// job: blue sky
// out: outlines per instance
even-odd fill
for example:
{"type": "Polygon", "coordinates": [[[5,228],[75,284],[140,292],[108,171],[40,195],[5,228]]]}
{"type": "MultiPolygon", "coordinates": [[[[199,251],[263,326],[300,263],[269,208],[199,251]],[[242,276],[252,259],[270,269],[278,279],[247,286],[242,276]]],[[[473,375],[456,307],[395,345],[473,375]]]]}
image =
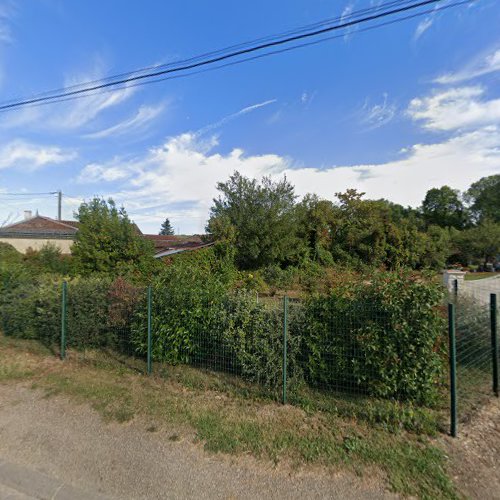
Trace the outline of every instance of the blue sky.
{"type": "MultiPolygon", "coordinates": [[[[418,205],[429,188],[446,184],[462,190],[479,177],[500,172],[500,1],[480,0],[471,4],[363,33],[353,29],[342,38],[287,53],[192,76],[46,106],[28,108],[0,114],[0,222],[20,218],[24,209],[39,210],[42,215],[56,216],[55,197],[9,197],[2,193],[64,191],[63,215],[68,219],[81,201],[95,195],[110,196],[123,205],[144,231],[155,233],[166,216],[181,233],[202,232],[217,182],[224,180],[236,169],[249,176],[286,175],[295,185],[299,196],[311,191],[331,200],[336,192],[353,187],[375,198],[384,197],[405,205],[418,205]]],[[[0,0],[0,101],[179,59],[337,16],[372,5],[374,0],[309,0],[236,2],[232,1],[194,2],[127,1],[0,0]]]]}

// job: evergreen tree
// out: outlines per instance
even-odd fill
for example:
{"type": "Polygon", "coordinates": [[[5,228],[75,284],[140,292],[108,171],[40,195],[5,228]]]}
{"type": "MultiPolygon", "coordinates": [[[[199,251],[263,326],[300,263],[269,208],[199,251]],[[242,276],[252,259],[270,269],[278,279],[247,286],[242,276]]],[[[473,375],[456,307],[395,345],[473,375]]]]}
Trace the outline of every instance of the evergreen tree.
{"type": "Polygon", "coordinates": [[[162,222],[160,233],[159,231],[159,235],[174,235],[174,230],[168,218],[167,217],[163,223],[162,222]]]}

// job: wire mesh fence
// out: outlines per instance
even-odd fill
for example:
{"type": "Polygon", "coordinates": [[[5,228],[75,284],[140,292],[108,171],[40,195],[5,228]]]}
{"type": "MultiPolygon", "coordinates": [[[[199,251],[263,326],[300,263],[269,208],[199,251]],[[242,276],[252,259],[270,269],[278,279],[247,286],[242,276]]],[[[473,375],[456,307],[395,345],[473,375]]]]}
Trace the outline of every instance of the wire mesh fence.
{"type": "MultiPolygon", "coordinates": [[[[201,373],[209,372],[224,378],[224,383],[244,384],[247,389],[283,402],[350,411],[354,404],[367,410],[374,401],[386,401],[397,405],[408,404],[408,414],[413,416],[414,408],[438,408],[443,406],[453,381],[448,381],[446,316],[433,302],[432,297],[401,293],[397,301],[388,300],[380,293],[369,296],[332,295],[293,299],[286,297],[259,297],[253,292],[237,291],[215,294],[208,292],[193,293],[187,289],[174,291],[134,285],[120,279],[93,278],[65,283],[42,280],[4,291],[0,299],[1,326],[5,335],[39,340],[62,356],[89,362],[108,360],[118,361],[138,371],[169,377],[182,375],[179,367],[189,366],[201,373]]],[[[498,309],[490,306],[491,284],[483,288],[476,285],[472,292],[453,289],[449,299],[454,304],[455,312],[457,415],[460,422],[469,421],[484,401],[491,396],[498,350],[493,344],[496,324],[493,320],[498,309]]]]}
{"type": "Polygon", "coordinates": [[[490,397],[494,392],[498,393],[498,348],[496,318],[498,313],[497,294],[500,290],[500,280],[496,278],[488,278],[475,281],[458,281],[454,284],[450,300],[455,306],[457,400],[457,414],[459,424],[472,420],[475,414],[490,397]]]}
{"type": "Polygon", "coordinates": [[[70,286],[62,285],[61,306],[61,338],[61,353],[63,357],[67,355],[87,361],[98,359],[111,358],[142,371],[146,371],[146,356],[138,350],[134,342],[134,332],[147,318],[147,288],[143,286],[133,286],[123,280],[118,280],[111,282],[104,280],[85,280],[70,286]]]}

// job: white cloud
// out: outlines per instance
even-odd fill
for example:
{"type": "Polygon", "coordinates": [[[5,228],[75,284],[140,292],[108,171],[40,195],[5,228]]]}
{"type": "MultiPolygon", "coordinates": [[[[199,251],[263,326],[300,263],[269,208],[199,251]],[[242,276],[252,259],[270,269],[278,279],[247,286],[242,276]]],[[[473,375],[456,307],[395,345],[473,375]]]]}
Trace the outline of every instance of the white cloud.
{"type": "MultiPolygon", "coordinates": [[[[350,21],[350,17],[354,10],[355,2],[351,2],[346,5],[342,11],[340,19],[340,24],[350,21]]],[[[351,37],[352,33],[358,29],[357,25],[353,26],[345,27],[345,34],[343,38],[346,43],[351,37]]]]}
{"type": "MultiPolygon", "coordinates": [[[[270,154],[248,156],[240,149],[235,149],[224,156],[216,152],[217,142],[215,138],[200,145],[194,134],[184,134],[168,139],[163,146],[152,150],[128,165],[121,190],[109,194],[124,204],[146,230],[154,230],[159,220],[166,215],[164,205],[169,205],[168,213],[185,232],[200,232],[207,217],[213,197],[217,195],[216,183],[227,179],[236,169],[246,176],[259,178],[264,175],[279,176],[285,175],[294,184],[299,195],[314,192],[323,197],[333,199],[335,192],[356,188],[364,192],[371,198],[386,198],[404,205],[418,206],[429,188],[446,184],[463,190],[480,177],[500,172],[500,126],[487,126],[471,132],[466,132],[442,142],[431,144],[417,144],[405,150],[404,158],[381,164],[368,164],[339,166],[333,165],[323,169],[308,167],[296,168],[291,160],[278,155],[270,154]]],[[[97,174],[110,175],[94,167],[97,174]]]]}
{"type": "Polygon", "coordinates": [[[500,71],[500,48],[496,48],[492,50],[491,49],[485,54],[480,55],[456,72],[442,75],[434,80],[436,83],[443,84],[453,84],[473,79],[481,76],[500,71]]]}
{"type": "Polygon", "coordinates": [[[57,146],[44,146],[26,142],[26,141],[17,140],[0,147],[0,169],[12,168],[16,167],[30,171],[44,166],[50,164],[59,164],[73,160],[78,155],[73,151],[67,151],[57,146]]]}
{"type": "Polygon", "coordinates": [[[439,131],[447,131],[500,123],[500,99],[482,100],[485,90],[480,86],[470,86],[451,89],[439,92],[427,97],[413,99],[410,103],[407,113],[414,120],[421,121],[424,128],[439,131]]]}
{"type": "Polygon", "coordinates": [[[86,165],[81,171],[77,179],[77,182],[82,184],[120,181],[130,177],[133,173],[138,174],[142,169],[142,163],[136,163],[124,160],[118,157],[115,157],[109,162],[101,164],[102,163],[91,163],[86,165]]]}
{"type": "Polygon", "coordinates": [[[61,129],[74,129],[79,128],[87,124],[93,120],[103,111],[109,108],[119,105],[129,98],[133,93],[135,89],[128,87],[100,94],[82,97],[64,104],[54,106],[61,106],[61,111],[57,113],[50,119],[49,124],[52,128],[61,129]]]}
{"type": "Polygon", "coordinates": [[[161,114],[166,106],[162,104],[155,106],[140,106],[140,107],[135,115],[117,124],[100,131],[85,135],[86,138],[98,139],[106,137],[122,135],[142,128],[161,114]]]}
{"type": "Polygon", "coordinates": [[[12,33],[10,27],[10,22],[12,18],[16,14],[16,9],[14,3],[10,1],[4,1],[0,6],[0,43],[12,43],[13,41],[12,33]]]}
{"type": "Polygon", "coordinates": [[[198,136],[202,135],[221,127],[231,121],[239,117],[256,110],[277,102],[277,99],[270,99],[265,101],[248,106],[217,121],[202,128],[195,132],[195,135],[198,136]]]}
{"type": "Polygon", "coordinates": [[[12,44],[14,42],[14,38],[12,34],[11,24],[12,18],[15,17],[16,11],[16,7],[13,1],[9,0],[2,0],[0,3],[0,87],[5,79],[5,71],[3,61],[3,46],[12,44]]]}
{"type": "MultiPolygon", "coordinates": [[[[1,122],[1,128],[13,128],[28,127],[43,131],[70,132],[88,125],[104,111],[122,104],[132,96],[136,89],[130,86],[116,89],[108,89],[99,93],[79,96],[78,98],[51,104],[46,106],[24,107],[12,113],[5,114],[1,122]]],[[[65,81],[64,90],[71,90],[79,88],[84,84],[97,80],[103,77],[105,73],[104,65],[98,61],[92,71],[68,77],[65,81]]]]}
{"type": "Polygon", "coordinates": [[[433,17],[429,16],[419,22],[415,31],[414,36],[414,41],[416,41],[432,26],[433,22],[433,17]]]}
{"type": "Polygon", "coordinates": [[[332,199],[334,193],[349,188],[356,188],[364,192],[371,198],[386,198],[400,204],[418,206],[429,188],[447,184],[459,189],[464,189],[480,177],[500,172],[500,129],[492,125],[473,132],[465,133],[441,143],[429,144],[417,144],[409,148],[406,158],[382,164],[355,165],[329,168],[322,170],[307,168],[285,171],[288,179],[296,185],[298,193],[315,192],[321,196],[332,199]]]}
{"type": "MultiPolygon", "coordinates": [[[[4,43],[8,43],[12,42],[12,40],[11,33],[9,28],[6,24],[0,24],[0,42],[4,43]]],[[[0,22],[1,23],[1,19],[0,22]]]]}
{"type": "Polygon", "coordinates": [[[300,100],[300,101],[302,105],[306,108],[310,107],[309,106],[316,97],[319,91],[315,90],[311,92],[304,91],[301,95],[300,100]]]}
{"type": "Polygon", "coordinates": [[[341,16],[341,22],[342,22],[346,21],[348,17],[352,14],[354,7],[354,3],[348,3],[344,8],[342,11],[341,16]]]}
{"type": "Polygon", "coordinates": [[[390,122],[395,117],[397,110],[396,105],[388,102],[388,93],[383,93],[383,102],[380,104],[376,104],[370,107],[368,99],[365,102],[362,109],[362,123],[368,125],[368,128],[373,129],[380,127],[390,122]]]}

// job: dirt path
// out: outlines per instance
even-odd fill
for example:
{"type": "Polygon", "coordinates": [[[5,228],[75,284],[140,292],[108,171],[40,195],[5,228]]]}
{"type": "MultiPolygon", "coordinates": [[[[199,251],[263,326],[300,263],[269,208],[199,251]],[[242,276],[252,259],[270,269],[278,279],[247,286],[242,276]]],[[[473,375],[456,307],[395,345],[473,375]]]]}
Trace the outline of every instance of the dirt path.
{"type": "Polygon", "coordinates": [[[33,390],[21,384],[0,385],[0,461],[6,461],[58,479],[68,486],[84,491],[94,491],[104,496],[123,498],[217,498],[226,499],[287,498],[328,498],[359,499],[396,498],[385,491],[381,479],[362,478],[346,473],[333,474],[324,470],[294,471],[258,464],[250,457],[228,458],[206,454],[200,447],[186,441],[172,441],[172,432],[148,432],[148,423],[135,420],[127,424],[105,423],[98,414],[86,405],[75,405],[63,397],[56,396],[45,398],[43,392],[33,390]]]}
{"type": "Polygon", "coordinates": [[[450,473],[462,493],[472,499],[500,499],[500,399],[492,398],[489,404],[485,406],[472,418],[470,422],[459,427],[459,436],[455,439],[449,438],[443,439],[444,446],[451,460],[450,467],[450,473]]]}

